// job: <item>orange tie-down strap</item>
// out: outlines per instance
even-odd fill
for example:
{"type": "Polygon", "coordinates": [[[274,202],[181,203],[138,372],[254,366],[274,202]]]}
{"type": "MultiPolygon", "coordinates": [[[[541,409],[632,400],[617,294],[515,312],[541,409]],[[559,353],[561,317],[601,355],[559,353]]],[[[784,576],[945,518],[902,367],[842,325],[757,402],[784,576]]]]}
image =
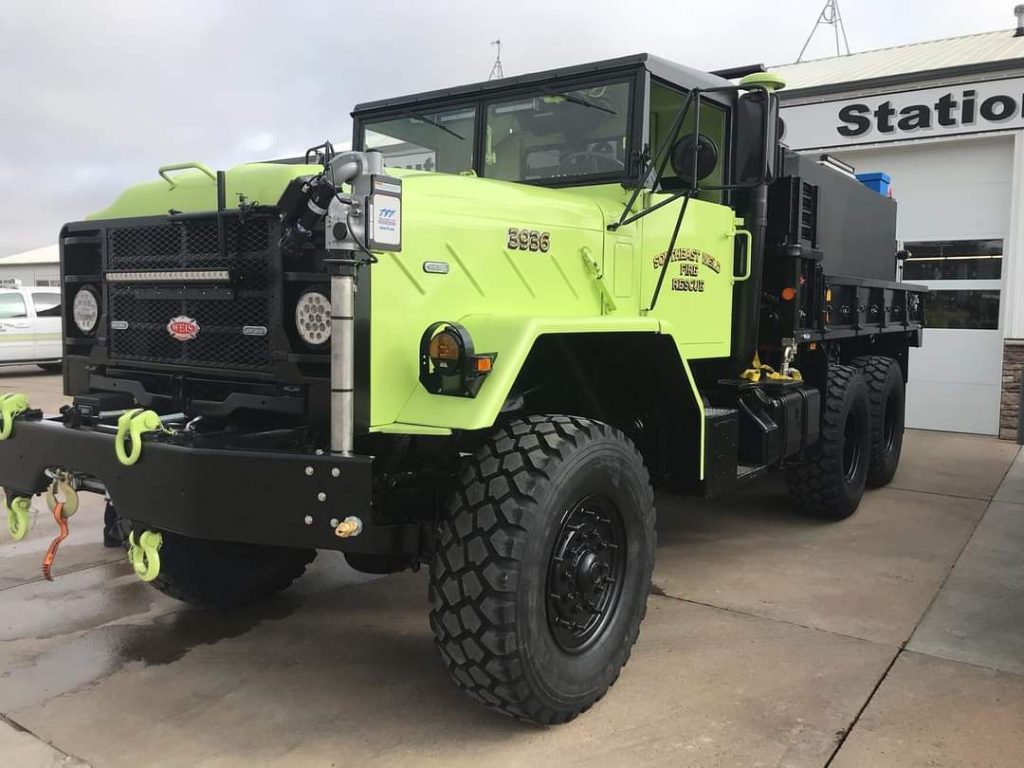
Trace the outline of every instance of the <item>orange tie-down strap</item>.
{"type": "Polygon", "coordinates": [[[43,560],[42,567],[43,576],[46,580],[53,581],[51,568],[60,544],[69,534],[68,520],[64,515],[64,502],[59,500],[53,509],[53,514],[59,528],[59,534],[50,544],[43,560]]]}

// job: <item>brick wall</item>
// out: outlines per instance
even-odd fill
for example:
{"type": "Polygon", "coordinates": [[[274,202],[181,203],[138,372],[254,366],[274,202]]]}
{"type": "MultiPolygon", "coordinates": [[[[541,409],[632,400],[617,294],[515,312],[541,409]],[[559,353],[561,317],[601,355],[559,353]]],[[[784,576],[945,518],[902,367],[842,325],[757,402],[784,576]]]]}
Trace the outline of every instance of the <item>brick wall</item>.
{"type": "Polygon", "coordinates": [[[1004,344],[1002,368],[999,435],[1001,439],[1017,441],[1019,428],[1022,372],[1024,368],[1024,339],[1006,339],[1004,344]]]}

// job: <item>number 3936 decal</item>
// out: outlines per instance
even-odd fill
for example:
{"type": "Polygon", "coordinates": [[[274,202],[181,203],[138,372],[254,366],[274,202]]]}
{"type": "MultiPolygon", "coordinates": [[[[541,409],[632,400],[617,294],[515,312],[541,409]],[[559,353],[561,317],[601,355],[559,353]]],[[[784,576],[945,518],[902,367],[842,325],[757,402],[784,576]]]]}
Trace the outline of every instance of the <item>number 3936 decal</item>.
{"type": "Polygon", "coordinates": [[[510,227],[508,230],[508,238],[506,247],[511,250],[516,250],[537,251],[545,253],[549,251],[550,247],[550,233],[533,230],[514,228],[510,227]]]}

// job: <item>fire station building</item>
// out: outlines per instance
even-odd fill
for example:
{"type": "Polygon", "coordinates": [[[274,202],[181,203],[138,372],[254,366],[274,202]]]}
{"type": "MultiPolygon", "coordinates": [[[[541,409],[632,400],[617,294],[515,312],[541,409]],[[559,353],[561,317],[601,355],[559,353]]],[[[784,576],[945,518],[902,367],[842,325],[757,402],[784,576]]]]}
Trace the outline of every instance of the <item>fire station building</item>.
{"type": "Polygon", "coordinates": [[[856,173],[887,173],[888,191],[898,202],[898,236],[900,247],[911,253],[902,266],[902,279],[929,287],[923,348],[911,350],[907,411],[907,427],[990,434],[1013,440],[1021,439],[1021,372],[1024,367],[1024,28],[1018,28],[774,67],[788,85],[781,93],[786,143],[796,151],[830,155],[855,168],[856,173]]]}

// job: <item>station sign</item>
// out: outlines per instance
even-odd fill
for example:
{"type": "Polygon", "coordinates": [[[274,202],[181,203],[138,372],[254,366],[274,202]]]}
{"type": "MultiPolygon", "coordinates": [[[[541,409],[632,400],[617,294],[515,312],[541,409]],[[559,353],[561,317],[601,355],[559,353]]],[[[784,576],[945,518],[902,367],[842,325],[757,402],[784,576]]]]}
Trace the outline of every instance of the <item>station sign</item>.
{"type": "Polygon", "coordinates": [[[786,125],[784,140],[791,148],[800,150],[892,142],[953,135],[980,133],[1024,128],[1024,77],[970,84],[922,89],[788,106],[783,103],[781,113],[786,125]]]}

